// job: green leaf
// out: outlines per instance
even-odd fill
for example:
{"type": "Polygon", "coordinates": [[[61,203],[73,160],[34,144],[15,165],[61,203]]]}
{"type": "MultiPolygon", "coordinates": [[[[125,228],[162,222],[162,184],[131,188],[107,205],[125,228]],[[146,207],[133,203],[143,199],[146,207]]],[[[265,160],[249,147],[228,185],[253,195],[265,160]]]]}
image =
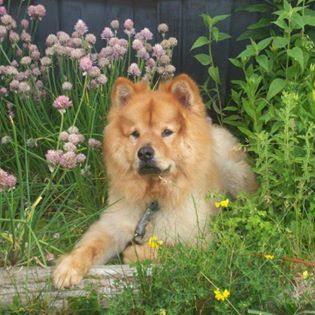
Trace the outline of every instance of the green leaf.
{"type": "Polygon", "coordinates": [[[260,55],[256,57],[256,60],[259,65],[262,69],[268,73],[270,72],[269,65],[269,60],[267,56],[265,55],[260,55]]]}
{"type": "Polygon", "coordinates": [[[248,100],[244,100],[242,106],[245,111],[249,117],[253,119],[253,121],[256,117],[256,113],[255,110],[248,100]]]}
{"type": "Polygon", "coordinates": [[[267,95],[267,100],[269,100],[282,91],[286,85],[286,81],[282,79],[278,78],[276,78],[271,82],[267,95]]]}
{"type": "Polygon", "coordinates": [[[218,84],[220,84],[220,78],[219,71],[218,67],[212,66],[208,68],[208,72],[211,78],[218,84]]]}
{"type": "Polygon", "coordinates": [[[300,66],[303,71],[304,69],[304,55],[302,49],[299,47],[295,47],[293,48],[288,50],[287,53],[289,56],[299,63],[300,66]]]}
{"type": "Polygon", "coordinates": [[[259,13],[266,12],[270,11],[270,6],[269,6],[266,4],[251,4],[247,5],[239,6],[236,10],[236,12],[240,12],[242,11],[255,13],[259,13]]]}
{"type": "Polygon", "coordinates": [[[248,58],[256,55],[256,52],[253,46],[251,45],[247,45],[245,50],[244,50],[236,57],[239,58],[248,58]]]}
{"type": "Polygon", "coordinates": [[[239,68],[242,68],[242,63],[238,60],[235,58],[229,58],[229,61],[235,66],[239,68]]]}
{"type": "Polygon", "coordinates": [[[224,106],[224,111],[238,111],[238,107],[234,106],[226,106],[225,108],[224,106]]]}
{"type": "Polygon", "coordinates": [[[258,29],[256,30],[247,30],[244,32],[238,37],[237,36],[237,41],[247,40],[251,39],[255,40],[259,40],[267,37],[269,34],[267,29],[258,29]]]}
{"type": "Polygon", "coordinates": [[[288,44],[288,39],[283,37],[278,36],[274,36],[276,37],[273,37],[273,43],[274,47],[278,49],[281,48],[286,47],[288,44]]]}
{"type": "Polygon", "coordinates": [[[191,49],[192,50],[206,45],[210,43],[209,42],[208,38],[204,36],[201,36],[197,38],[197,39],[192,46],[191,49]]]}
{"type": "Polygon", "coordinates": [[[223,41],[223,40],[231,38],[231,37],[228,33],[220,32],[219,31],[217,43],[218,42],[223,41]]]}
{"type": "Polygon", "coordinates": [[[231,15],[221,15],[213,17],[213,25],[217,24],[219,22],[224,20],[230,16],[231,15]]]}
{"type": "Polygon", "coordinates": [[[206,27],[210,28],[211,27],[213,23],[212,18],[210,15],[204,14],[199,15],[201,16],[206,27]]]}
{"type": "Polygon", "coordinates": [[[218,42],[222,41],[226,39],[231,38],[231,36],[229,34],[218,31],[220,30],[216,27],[213,27],[212,30],[212,34],[215,41],[218,42]]]}
{"type": "Polygon", "coordinates": [[[248,129],[248,128],[240,126],[236,127],[246,136],[249,138],[254,134],[248,129]]]}
{"type": "Polygon", "coordinates": [[[273,23],[282,29],[286,31],[289,29],[289,28],[286,22],[282,19],[278,18],[275,22],[271,22],[273,23]]]}
{"type": "Polygon", "coordinates": [[[257,22],[252,24],[247,27],[248,30],[254,30],[262,28],[269,27],[270,25],[270,20],[266,18],[262,18],[257,22]]]}
{"type": "Polygon", "coordinates": [[[260,51],[264,49],[271,43],[272,39],[272,37],[268,37],[270,38],[267,38],[257,43],[258,48],[260,51]]]}
{"type": "Polygon", "coordinates": [[[303,17],[305,25],[314,26],[315,26],[315,16],[310,15],[306,15],[303,17]]]}
{"type": "Polygon", "coordinates": [[[203,54],[199,54],[194,56],[199,62],[200,63],[205,66],[207,66],[211,64],[211,60],[209,55],[203,54]]]}

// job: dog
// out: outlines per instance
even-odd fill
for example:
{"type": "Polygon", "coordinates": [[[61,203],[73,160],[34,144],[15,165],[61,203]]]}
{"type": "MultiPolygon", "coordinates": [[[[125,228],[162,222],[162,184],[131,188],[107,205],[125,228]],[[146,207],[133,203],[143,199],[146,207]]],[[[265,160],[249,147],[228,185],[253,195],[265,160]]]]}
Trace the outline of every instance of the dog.
{"type": "Polygon", "coordinates": [[[227,130],[213,124],[209,120],[196,83],[187,74],[182,74],[169,81],[161,84],[157,90],[151,90],[149,86],[143,82],[135,83],[121,77],[116,80],[112,92],[112,104],[108,116],[108,124],[104,130],[103,154],[109,181],[108,201],[111,206],[104,212],[99,220],[90,227],[72,251],[60,259],[53,272],[53,283],[57,288],[70,287],[78,284],[93,264],[106,262],[117,254],[122,253],[126,263],[139,259],[157,258],[156,251],[152,255],[152,248],[148,246],[148,240],[153,234],[167,246],[180,242],[188,246],[194,246],[201,232],[207,240],[211,235],[208,226],[212,216],[219,212],[215,205],[215,197],[208,199],[206,195],[228,194],[234,197],[240,192],[254,192],[258,186],[245,154],[236,138],[227,130]],[[140,230],[140,234],[135,235],[135,230],[140,230]],[[137,235],[138,243],[133,241],[137,235]],[[156,206],[156,210],[152,208],[152,204],[156,206]]]}

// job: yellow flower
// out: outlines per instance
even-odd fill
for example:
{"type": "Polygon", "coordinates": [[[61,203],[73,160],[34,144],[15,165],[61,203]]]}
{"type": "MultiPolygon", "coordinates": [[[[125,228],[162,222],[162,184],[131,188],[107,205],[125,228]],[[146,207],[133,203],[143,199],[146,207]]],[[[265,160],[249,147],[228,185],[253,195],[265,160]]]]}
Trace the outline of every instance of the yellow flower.
{"type": "Polygon", "coordinates": [[[158,240],[157,236],[153,235],[149,238],[148,242],[148,246],[154,249],[158,249],[159,247],[163,245],[164,242],[162,240],[158,240]]]}
{"type": "Polygon", "coordinates": [[[223,301],[229,298],[230,294],[230,291],[226,289],[223,291],[221,291],[218,287],[215,291],[214,289],[215,299],[219,301],[223,301]]]}
{"type": "Polygon", "coordinates": [[[269,254],[265,254],[264,257],[268,260],[273,260],[274,258],[274,256],[269,254]]]}
{"type": "Polygon", "coordinates": [[[305,279],[308,279],[309,275],[309,272],[307,271],[305,271],[302,273],[303,279],[307,280],[305,279]]]}
{"type": "Polygon", "coordinates": [[[228,199],[223,200],[218,202],[215,202],[215,207],[218,208],[222,207],[223,208],[227,208],[229,206],[230,200],[228,199]]]}

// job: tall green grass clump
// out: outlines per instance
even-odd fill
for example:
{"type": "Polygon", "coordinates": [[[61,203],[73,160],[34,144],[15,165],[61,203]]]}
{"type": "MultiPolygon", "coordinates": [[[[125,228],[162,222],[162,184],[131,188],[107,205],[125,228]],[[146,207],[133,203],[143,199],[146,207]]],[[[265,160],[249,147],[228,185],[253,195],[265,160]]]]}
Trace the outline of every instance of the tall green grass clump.
{"type": "Polygon", "coordinates": [[[126,19],[122,28],[118,20],[113,20],[110,26],[105,27],[99,39],[103,44],[100,50],[96,50],[97,37],[88,31],[88,27],[84,21],[78,20],[71,35],[62,31],[47,36],[45,50],[41,51],[34,41],[39,23],[46,16],[46,9],[42,4],[28,6],[22,0],[18,4],[18,13],[14,19],[10,14],[10,1],[4,7],[1,0],[0,15],[0,194],[0,266],[34,264],[45,265],[72,245],[89,223],[94,220],[106,207],[107,185],[102,163],[101,140],[109,105],[112,85],[118,76],[126,76],[135,81],[146,80],[151,86],[174,75],[175,67],[171,64],[172,52],[177,43],[175,38],[167,38],[168,27],[164,24],[159,25],[159,35],[161,42],[153,43],[153,34],[147,27],[136,32],[132,19],[126,19]],[[22,11],[26,5],[27,12],[22,11]]]}

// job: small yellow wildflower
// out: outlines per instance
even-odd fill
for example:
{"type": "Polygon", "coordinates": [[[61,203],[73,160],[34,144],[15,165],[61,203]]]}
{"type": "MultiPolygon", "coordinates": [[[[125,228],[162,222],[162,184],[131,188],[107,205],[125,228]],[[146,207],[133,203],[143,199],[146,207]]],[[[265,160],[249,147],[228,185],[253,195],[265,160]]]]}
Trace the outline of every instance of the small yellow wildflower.
{"type": "Polygon", "coordinates": [[[304,271],[302,274],[304,280],[308,279],[309,277],[309,272],[308,271],[304,271]]]}
{"type": "Polygon", "coordinates": [[[223,291],[221,291],[218,287],[215,291],[214,289],[215,299],[219,301],[223,301],[229,298],[230,294],[230,291],[226,289],[223,291]]]}
{"type": "Polygon", "coordinates": [[[218,208],[222,207],[223,208],[227,208],[229,206],[230,200],[228,199],[226,199],[221,201],[215,202],[215,207],[218,208]]]}
{"type": "Polygon", "coordinates": [[[158,249],[161,245],[162,246],[164,242],[162,240],[158,240],[157,236],[154,235],[150,237],[148,241],[149,248],[150,247],[154,249],[158,249]]]}
{"type": "Polygon", "coordinates": [[[274,258],[274,256],[269,254],[265,254],[264,257],[268,260],[273,260],[274,258]]]}

